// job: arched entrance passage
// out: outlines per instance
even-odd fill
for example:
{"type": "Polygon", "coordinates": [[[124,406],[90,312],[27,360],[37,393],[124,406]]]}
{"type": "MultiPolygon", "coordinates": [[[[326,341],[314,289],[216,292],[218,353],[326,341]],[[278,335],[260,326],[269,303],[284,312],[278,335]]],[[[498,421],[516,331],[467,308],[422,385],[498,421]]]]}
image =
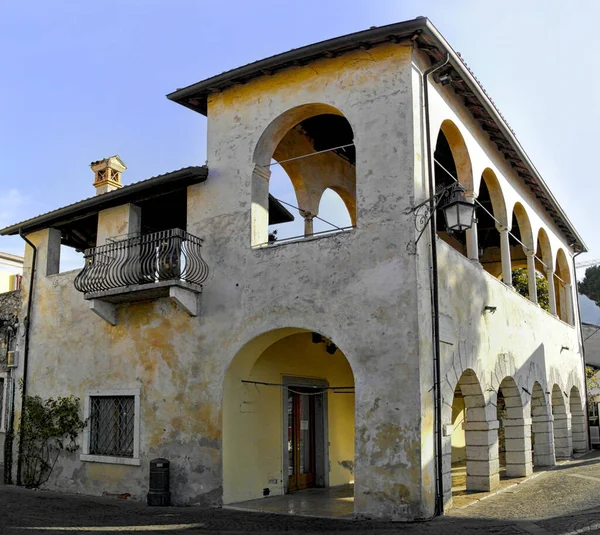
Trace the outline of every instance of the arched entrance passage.
{"type": "Polygon", "coordinates": [[[531,405],[533,462],[534,467],[541,466],[552,466],[556,465],[555,458],[553,431],[553,421],[543,389],[539,383],[535,381],[532,391],[531,405]]]}
{"type": "MultiPolygon", "coordinates": [[[[333,342],[320,334],[301,329],[287,328],[265,333],[251,341],[238,352],[226,374],[223,405],[223,450],[224,504],[261,498],[265,495],[277,495],[312,487],[332,487],[352,484],[354,479],[354,376],[346,357],[333,342]]],[[[352,488],[348,486],[348,498],[353,497],[352,488]]]]}
{"type": "Polygon", "coordinates": [[[524,409],[518,385],[512,377],[505,377],[499,387],[497,399],[497,416],[500,423],[498,434],[499,440],[500,459],[505,468],[507,478],[529,476],[533,470],[532,461],[530,420],[525,418],[524,409]]]}
{"type": "Polygon", "coordinates": [[[571,415],[568,411],[563,393],[558,385],[554,384],[552,391],[552,412],[554,419],[554,439],[556,459],[567,459],[571,457],[572,453],[571,419],[571,415]]]}
{"type": "Polygon", "coordinates": [[[573,386],[570,392],[569,401],[572,429],[572,444],[574,452],[583,452],[587,451],[588,439],[587,441],[586,423],[586,419],[578,387],[573,386]]]}
{"type": "MultiPolygon", "coordinates": [[[[479,380],[473,370],[467,369],[462,374],[455,389],[452,408],[451,456],[446,455],[444,459],[450,458],[452,465],[452,492],[455,497],[467,492],[474,491],[492,491],[499,485],[498,461],[497,420],[490,422],[487,417],[485,400],[479,380]]],[[[449,468],[447,460],[444,469],[447,473],[449,468]]]]}

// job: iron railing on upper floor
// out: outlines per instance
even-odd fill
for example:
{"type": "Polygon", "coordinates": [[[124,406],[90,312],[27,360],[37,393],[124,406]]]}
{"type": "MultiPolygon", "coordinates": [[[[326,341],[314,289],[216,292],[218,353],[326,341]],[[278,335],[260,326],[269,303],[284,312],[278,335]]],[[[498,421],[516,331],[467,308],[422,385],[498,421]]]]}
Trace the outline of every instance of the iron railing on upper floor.
{"type": "Polygon", "coordinates": [[[101,292],[136,285],[147,285],[167,281],[182,281],[198,285],[202,284],[208,276],[209,271],[208,266],[201,256],[201,239],[180,229],[172,229],[128,238],[85,250],[84,254],[85,265],[74,281],[74,285],[77,290],[84,293],[101,292]]]}

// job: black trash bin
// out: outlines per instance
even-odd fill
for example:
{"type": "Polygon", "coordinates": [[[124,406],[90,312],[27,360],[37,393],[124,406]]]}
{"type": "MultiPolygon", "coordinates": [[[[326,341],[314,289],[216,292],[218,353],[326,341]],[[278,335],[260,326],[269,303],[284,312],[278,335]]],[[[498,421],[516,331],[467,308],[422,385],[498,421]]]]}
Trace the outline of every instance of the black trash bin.
{"type": "Polygon", "coordinates": [[[150,506],[171,506],[170,491],[170,485],[169,481],[170,475],[170,463],[167,459],[161,458],[157,458],[150,461],[150,472],[149,491],[147,495],[147,504],[150,506]]]}

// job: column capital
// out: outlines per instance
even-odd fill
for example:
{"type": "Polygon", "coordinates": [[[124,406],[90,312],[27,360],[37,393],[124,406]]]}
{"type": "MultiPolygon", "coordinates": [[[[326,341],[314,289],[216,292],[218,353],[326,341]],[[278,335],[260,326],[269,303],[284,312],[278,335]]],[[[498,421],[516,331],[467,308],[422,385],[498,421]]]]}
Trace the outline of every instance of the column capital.
{"type": "Polygon", "coordinates": [[[311,212],[300,209],[299,211],[301,216],[302,216],[305,221],[312,221],[316,216],[316,214],[312,214],[311,212]]]}
{"type": "Polygon", "coordinates": [[[270,180],[271,172],[269,168],[265,166],[255,165],[253,173],[257,175],[266,180],[270,180]]]}
{"type": "Polygon", "coordinates": [[[535,250],[529,248],[525,246],[522,246],[524,253],[527,257],[535,257],[535,250]]]}
{"type": "Polygon", "coordinates": [[[474,191],[465,191],[464,193],[465,197],[468,201],[473,202],[477,199],[478,196],[476,195],[474,191]]]}
{"type": "Polygon", "coordinates": [[[495,226],[499,233],[509,232],[510,229],[507,227],[499,223],[496,223],[495,226]]]}

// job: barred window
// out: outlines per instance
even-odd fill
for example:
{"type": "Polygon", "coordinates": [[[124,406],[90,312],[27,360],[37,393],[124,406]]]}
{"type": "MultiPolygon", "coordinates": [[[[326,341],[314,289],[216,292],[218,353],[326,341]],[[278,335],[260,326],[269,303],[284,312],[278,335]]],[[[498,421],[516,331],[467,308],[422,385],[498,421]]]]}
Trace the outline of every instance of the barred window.
{"type": "Polygon", "coordinates": [[[90,431],[89,454],[122,457],[134,457],[135,401],[135,396],[90,396],[90,419],[89,421],[90,431]]]}

